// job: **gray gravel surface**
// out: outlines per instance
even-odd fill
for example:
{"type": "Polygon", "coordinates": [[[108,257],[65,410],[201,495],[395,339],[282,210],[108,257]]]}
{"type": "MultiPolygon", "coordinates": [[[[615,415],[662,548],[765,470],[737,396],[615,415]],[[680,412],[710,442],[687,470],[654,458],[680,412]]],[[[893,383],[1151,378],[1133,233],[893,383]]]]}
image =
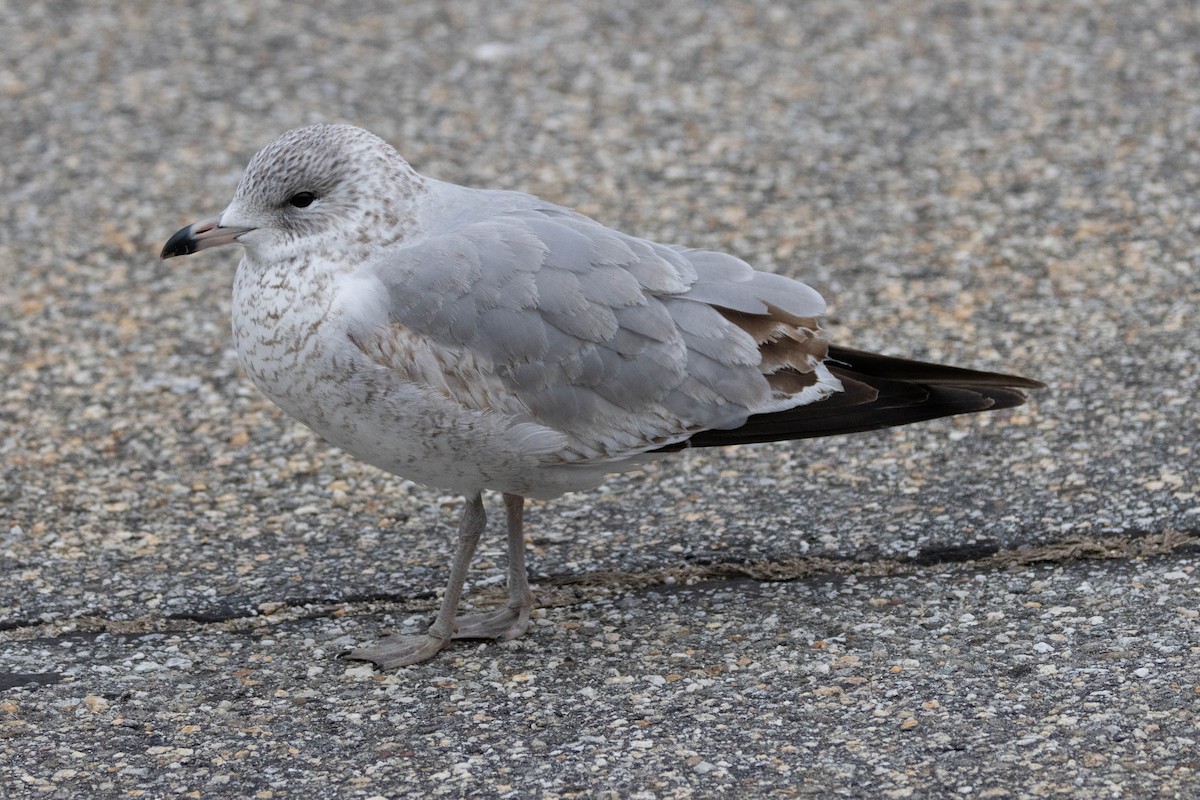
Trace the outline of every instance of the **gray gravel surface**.
{"type": "MultiPolygon", "coordinates": [[[[0,3],[0,278],[0,797],[685,797],[736,796],[1189,798],[1200,795],[1200,465],[1200,330],[1200,10],[1186,2],[896,2],[726,3],[208,2],[0,3]],[[645,237],[723,249],[807,281],[831,299],[830,336],[860,347],[1027,374],[1051,384],[1026,409],[833,440],[692,453],[529,511],[531,565],[544,607],[527,637],[511,644],[461,643],[429,663],[389,674],[335,658],[346,646],[427,624],[444,571],[457,500],[384,475],[331,450],[260,397],[239,370],[227,330],[234,254],[159,263],[156,250],[173,230],[223,208],[249,156],[281,130],[317,121],[353,121],[391,140],[422,172],[456,182],[531,191],[645,237]]],[[[502,541],[485,542],[473,583],[481,605],[501,597],[502,541]]]]}

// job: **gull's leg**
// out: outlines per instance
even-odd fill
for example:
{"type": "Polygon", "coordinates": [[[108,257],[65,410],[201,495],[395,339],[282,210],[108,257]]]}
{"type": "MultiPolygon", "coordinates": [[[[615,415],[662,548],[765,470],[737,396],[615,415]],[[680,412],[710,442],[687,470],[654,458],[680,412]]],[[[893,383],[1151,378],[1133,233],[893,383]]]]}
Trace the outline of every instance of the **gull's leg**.
{"type": "Polygon", "coordinates": [[[467,498],[458,533],[456,551],[452,561],[449,579],[436,619],[425,635],[393,634],[373,645],[357,648],[347,654],[346,658],[373,662],[384,670],[419,663],[433,657],[448,643],[455,630],[455,617],[472,557],[486,522],[481,493],[467,498]]]}
{"type": "Polygon", "coordinates": [[[453,638],[491,638],[504,640],[513,639],[523,635],[528,626],[533,603],[533,596],[528,584],[525,562],[525,550],[523,530],[523,518],[524,498],[517,495],[505,493],[504,498],[507,520],[508,578],[508,601],[505,607],[491,612],[467,615],[457,618],[458,627],[453,638]]]}

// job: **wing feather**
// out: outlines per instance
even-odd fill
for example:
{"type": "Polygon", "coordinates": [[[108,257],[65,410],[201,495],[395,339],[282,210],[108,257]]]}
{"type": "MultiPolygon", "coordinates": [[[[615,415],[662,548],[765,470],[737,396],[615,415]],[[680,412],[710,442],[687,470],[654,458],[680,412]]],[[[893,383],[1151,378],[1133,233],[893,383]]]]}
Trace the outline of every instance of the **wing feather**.
{"type": "MultiPolygon", "coordinates": [[[[819,295],[804,285],[779,276],[758,272],[739,259],[719,253],[660,245],[616,232],[571,211],[533,203],[513,209],[511,200],[491,214],[481,213],[393,251],[372,266],[374,278],[383,286],[389,324],[444,354],[435,361],[456,365],[453,379],[424,378],[468,408],[554,428],[573,440],[572,452],[581,460],[613,459],[676,443],[703,429],[737,427],[753,415],[787,408],[786,385],[810,389],[821,381],[803,377],[816,367],[784,351],[818,338],[814,318],[824,307],[819,295]],[[773,348],[769,365],[764,366],[762,347],[773,348]],[[801,317],[808,328],[793,332],[801,317]]],[[[807,402],[840,388],[832,379],[807,402]]]]}

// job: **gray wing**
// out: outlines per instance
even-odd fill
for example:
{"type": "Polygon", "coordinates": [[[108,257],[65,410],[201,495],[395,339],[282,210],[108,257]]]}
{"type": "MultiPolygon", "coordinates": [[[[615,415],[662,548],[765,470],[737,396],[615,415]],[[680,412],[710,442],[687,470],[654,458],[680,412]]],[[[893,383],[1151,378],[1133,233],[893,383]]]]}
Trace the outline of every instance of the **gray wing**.
{"type": "MultiPolygon", "coordinates": [[[[427,339],[451,356],[444,361],[471,365],[477,385],[492,385],[490,392],[455,392],[460,401],[484,411],[494,410],[531,420],[567,434],[585,459],[615,458],[680,440],[700,429],[738,427],[750,415],[803,403],[798,392],[780,389],[784,372],[814,375],[825,353],[809,346],[792,365],[787,358],[763,358],[780,341],[817,340],[815,319],[825,304],[813,289],[781,276],[756,271],[744,262],[726,254],[661,245],[617,232],[563,208],[545,206],[505,212],[466,224],[395,251],[374,269],[386,288],[390,322],[427,339]]],[[[812,401],[837,389],[834,384],[806,399],[812,401]]],[[[472,383],[472,377],[459,375],[453,384],[472,383]]]]}

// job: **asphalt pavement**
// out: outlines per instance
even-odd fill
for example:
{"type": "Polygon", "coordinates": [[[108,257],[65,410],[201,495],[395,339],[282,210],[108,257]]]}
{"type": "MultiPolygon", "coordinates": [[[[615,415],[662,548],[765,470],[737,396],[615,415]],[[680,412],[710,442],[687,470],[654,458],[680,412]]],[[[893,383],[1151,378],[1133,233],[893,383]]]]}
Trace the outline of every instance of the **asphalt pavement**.
{"type": "MultiPolygon", "coordinates": [[[[0,3],[0,618],[0,798],[766,797],[1185,798],[1200,796],[1200,413],[1200,9],[1188,2],[611,2],[595,4],[448,2],[0,3]],[[835,439],[686,453],[527,511],[530,568],[542,608],[523,640],[458,643],[428,663],[388,673],[338,657],[355,643],[428,625],[443,581],[459,501],[359,464],[281,415],[241,373],[228,331],[234,252],[160,263],[157,252],[172,231],[223,209],[249,156],[282,130],[318,121],[354,122],[385,137],[423,173],[460,183],[530,191],[640,236],[723,250],[812,284],[830,300],[829,338],[860,348],[1028,375],[1049,384],[1023,408],[835,439]]],[[[493,528],[476,561],[471,601],[481,608],[503,597],[502,507],[488,498],[493,528]]]]}

